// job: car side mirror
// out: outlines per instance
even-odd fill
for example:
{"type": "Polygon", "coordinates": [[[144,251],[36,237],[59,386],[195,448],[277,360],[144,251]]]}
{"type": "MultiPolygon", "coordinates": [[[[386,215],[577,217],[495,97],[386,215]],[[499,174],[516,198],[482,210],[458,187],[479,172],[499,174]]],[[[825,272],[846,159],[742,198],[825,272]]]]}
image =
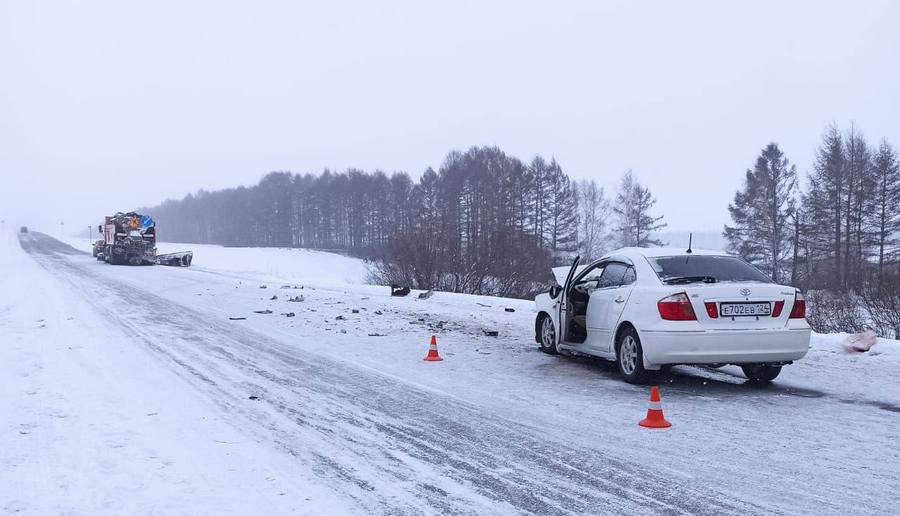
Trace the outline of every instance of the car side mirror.
{"type": "Polygon", "coordinates": [[[558,285],[552,285],[549,291],[550,298],[553,299],[557,298],[560,294],[563,288],[558,285]]]}

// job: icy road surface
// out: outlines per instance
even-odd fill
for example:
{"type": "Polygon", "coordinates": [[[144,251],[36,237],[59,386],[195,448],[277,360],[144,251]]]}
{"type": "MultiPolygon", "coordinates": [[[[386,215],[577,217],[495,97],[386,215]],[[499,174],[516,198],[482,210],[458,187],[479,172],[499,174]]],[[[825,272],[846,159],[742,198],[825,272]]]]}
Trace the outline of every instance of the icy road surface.
{"type": "Polygon", "coordinates": [[[787,368],[775,385],[760,389],[747,385],[734,369],[677,368],[662,384],[663,404],[673,429],[653,432],[636,426],[646,409],[647,389],[623,384],[610,365],[591,360],[542,355],[533,342],[533,314],[530,302],[437,293],[429,300],[390,298],[386,288],[355,284],[339,273],[358,266],[322,253],[285,254],[309,265],[304,270],[276,265],[253,270],[253,252],[261,262],[275,250],[219,250],[206,265],[198,249],[192,269],[108,266],[48,236],[32,233],[20,238],[3,234],[0,324],[4,335],[0,349],[0,439],[0,512],[96,514],[101,513],[228,514],[281,513],[504,514],[769,514],[887,514],[900,502],[896,488],[900,459],[900,394],[896,342],[882,341],[871,354],[851,356],[841,351],[834,338],[820,338],[808,359],[787,368]],[[422,363],[430,335],[436,333],[444,363],[422,363]],[[499,329],[500,337],[484,337],[483,329],[499,329]]]}

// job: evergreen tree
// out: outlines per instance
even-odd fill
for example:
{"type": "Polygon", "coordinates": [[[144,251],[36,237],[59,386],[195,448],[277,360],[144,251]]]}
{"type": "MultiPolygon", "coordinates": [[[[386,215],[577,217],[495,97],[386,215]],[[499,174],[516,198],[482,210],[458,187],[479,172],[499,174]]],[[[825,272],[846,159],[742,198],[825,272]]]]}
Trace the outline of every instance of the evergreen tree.
{"type": "Polygon", "coordinates": [[[816,154],[816,160],[804,200],[804,211],[809,217],[809,236],[811,252],[819,257],[815,273],[812,277],[816,280],[810,287],[826,288],[843,284],[843,242],[845,235],[843,228],[843,200],[846,194],[847,187],[845,183],[845,156],[842,136],[836,127],[831,126],[826,131],[816,154]]]}
{"type": "Polygon", "coordinates": [[[844,202],[844,252],[843,263],[844,271],[842,275],[845,288],[856,288],[860,283],[862,270],[868,256],[870,244],[867,209],[872,203],[875,187],[871,164],[871,152],[863,136],[852,123],[845,137],[845,179],[847,186],[844,202]]]}
{"type": "Polygon", "coordinates": [[[544,227],[545,231],[544,236],[554,260],[558,263],[566,261],[569,255],[577,250],[578,244],[577,236],[578,226],[578,201],[571,180],[562,170],[558,163],[553,158],[546,170],[546,187],[543,195],[545,211],[543,216],[546,221],[544,227]]]}
{"type": "Polygon", "coordinates": [[[533,201],[531,208],[532,217],[531,221],[532,229],[532,233],[536,239],[539,246],[542,250],[545,246],[545,242],[546,202],[548,187],[548,166],[544,159],[540,156],[535,156],[532,160],[529,166],[529,172],[532,179],[531,184],[531,198],[533,201]]]}
{"type": "Polygon", "coordinates": [[[737,192],[728,208],[734,225],[725,227],[724,235],[728,241],[730,250],[768,273],[776,283],[781,280],[788,258],[791,254],[795,228],[791,226],[795,207],[796,183],[796,167],[790,164],[776,143],[771,143],[762,150],[753,170],[747,170],[743,189],[737,192]]]}
{"type": "Polygon", "coordinates": [[[879,284],[883,284],[886,254],[889,249],[894,248],[900,243],[900,187],[900,164],[896,153],[885,139],[881,144],[873,160],[873,177],[875,184],[873,207],[873,216],[875,242],[877,247],[879,284]]]}

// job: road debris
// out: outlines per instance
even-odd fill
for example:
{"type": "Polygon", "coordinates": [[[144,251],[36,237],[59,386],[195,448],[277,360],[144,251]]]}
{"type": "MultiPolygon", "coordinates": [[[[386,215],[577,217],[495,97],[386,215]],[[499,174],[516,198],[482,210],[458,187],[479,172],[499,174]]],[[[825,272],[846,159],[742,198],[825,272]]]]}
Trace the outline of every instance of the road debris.
{"type": "Polygon", "coordinates": [[[402,287],[395,285],[391,285],[391,296],[398,297],[402,297],[407,296],[410,292],[410,287],[402,287]]]}
{"type": "Polygon", "coordinates": [[[844,342],[844,346],[848,351],[855,352],[868,352],[877,342],[877,335],[873,330],[869,329],[864,332],[851,335],[848,336],[844,342]]]}

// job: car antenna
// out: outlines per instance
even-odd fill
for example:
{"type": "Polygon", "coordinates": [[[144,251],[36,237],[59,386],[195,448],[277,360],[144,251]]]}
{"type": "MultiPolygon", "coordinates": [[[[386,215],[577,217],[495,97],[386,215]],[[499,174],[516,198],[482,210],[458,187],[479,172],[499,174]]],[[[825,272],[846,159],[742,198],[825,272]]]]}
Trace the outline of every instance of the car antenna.
{"type": "Polygon", "coordinates": [[[692,231],[689,235],[689,243],[688,248],[686,251],[687,254],[692,254],[692,231]]]}

